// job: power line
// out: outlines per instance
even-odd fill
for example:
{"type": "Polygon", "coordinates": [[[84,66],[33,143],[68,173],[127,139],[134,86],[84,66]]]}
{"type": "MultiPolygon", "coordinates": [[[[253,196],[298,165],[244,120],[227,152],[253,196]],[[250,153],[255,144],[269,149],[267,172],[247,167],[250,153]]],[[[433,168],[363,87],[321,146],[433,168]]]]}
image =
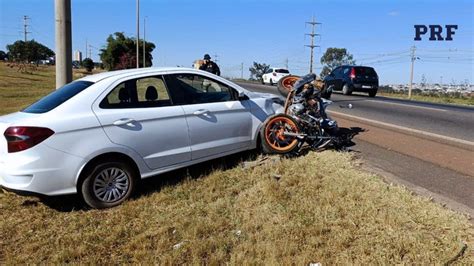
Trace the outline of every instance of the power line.
{"type": "Polygon", "coordinates": [[[311,31],[311,33],[305,34],[311,36],[311,44],[309,45],[305,45],[305,46],[310,48],[311,49],[310,58],[310,67],[309,72],[312,73],[313,73],[313,58],[314,58],[313,54],[313,49],[316,47],[321,47],[319,46],[314,44],[314,37],[316,36],[320,36],[320,34],[316,34],[315,31],[315,26],[318,25],[322,25],[322,23],[317,22],[314,20],[314,16],[313,16],[311,21],[309,22],[305,22],[305,24],[310,24],[312,28],[311,31]]]}

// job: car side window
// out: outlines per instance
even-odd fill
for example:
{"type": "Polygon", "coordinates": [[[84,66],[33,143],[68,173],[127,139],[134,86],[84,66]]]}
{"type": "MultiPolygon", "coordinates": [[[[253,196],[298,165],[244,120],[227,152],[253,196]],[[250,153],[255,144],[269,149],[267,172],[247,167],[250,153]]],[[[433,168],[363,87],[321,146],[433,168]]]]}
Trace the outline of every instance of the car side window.
{"type": "Polygon", "coordinates": [[[166,85],[170,91],[172,100],[174,104],[182,105],[220,102],[233,101],[237,99],[236,91],[226,85],[203,76],[192,74],[171,74],[165,76],[166,85]]]}
{"type": "Polygon", "coordinates": [[[268,69],[265,73],[266,74],[272,73],[273,71],[273,69],[272,68],[268,69]]]}
{"type": "Polygon", "coordinates": [[[335,76],[337,76],[340,69],[339,67],[335,68],[331,73],[332,74],[335,76]]]}
{"type": "Polygon", "coordinates": [[[105,109],[128,108],[140,108],[155,107],[170,106],[172,103],[164,82],[161,76],[156,77],[147,77],[129,80],[121,83],[114,88],[101,102],[99,106],[105,109]]]}
{"type": "Polygon", "coordinates": [[[349,67],[348,69],[347,67],[343,69],[343,74],[345,75],[349,73],[349,67]]]}

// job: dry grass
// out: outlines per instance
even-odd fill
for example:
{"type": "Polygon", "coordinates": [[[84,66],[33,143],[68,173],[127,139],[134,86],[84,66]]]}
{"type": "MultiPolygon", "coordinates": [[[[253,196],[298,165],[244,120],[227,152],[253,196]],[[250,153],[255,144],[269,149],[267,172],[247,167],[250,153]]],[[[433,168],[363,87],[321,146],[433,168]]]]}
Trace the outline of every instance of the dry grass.
{"type": "MultiPolygon", "coordinates": [[[[328,152],[311,153],[304,157],[248,168],[237,166],[227,170],[218,170],[198,178],[187,176],[181,171],[146,182],[139,196],[114,209],[102,211],[93,210],[59,211],[41,202],[9,193],[1,194],[0,219],[0,239],[5,263],[62,263],[66,262],[97,263],[180,263],[283,264],[307,264],[311,262],[346,264],[393,264],[397,263],[438,264],[447,262],[461,250],[463,242],[470,244],[460,263],[474,264],[472,251],[473,229],[467,219],[424,198],[419,197],[400,187],[386,184],[378,177],[357,170],[350,154],[328,152]],[[166,182],[155,182],[164,178],[166,182]]],[[[196,167],[206,169],[213,165],[206,164],[196,167]]],[[[56,205],[65,205],[64,200],[58,199],[56,205]]]]}

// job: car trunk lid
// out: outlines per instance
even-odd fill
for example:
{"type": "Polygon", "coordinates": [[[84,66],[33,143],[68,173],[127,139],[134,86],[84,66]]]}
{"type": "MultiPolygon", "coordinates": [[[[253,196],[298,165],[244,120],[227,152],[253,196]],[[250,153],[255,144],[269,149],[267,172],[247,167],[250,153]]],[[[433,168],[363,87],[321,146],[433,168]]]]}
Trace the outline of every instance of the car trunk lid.
{"type": "Polygon", "coordinates": [[[378,77],[374,69],[370,67],[354,67],[355,73],[354,83],[370,84],[374,85],[378,83],[378,77]]]}

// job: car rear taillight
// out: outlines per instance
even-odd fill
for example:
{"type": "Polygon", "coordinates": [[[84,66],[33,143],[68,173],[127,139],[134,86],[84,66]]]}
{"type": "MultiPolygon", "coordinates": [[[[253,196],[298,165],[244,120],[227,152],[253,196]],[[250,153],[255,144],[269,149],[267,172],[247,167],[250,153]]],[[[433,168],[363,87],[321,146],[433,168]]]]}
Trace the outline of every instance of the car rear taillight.
{"type": "Polygon", "coordinates": [[[275,73],[273,73],[273,76],[277,76],[277,74],[275,73]]]}
{"type": "Polygon", "coordinates": [[[355,68],[351,68],[350,77],[352,79],[354,79],[356,77],[355,68]]]}
{"type": "Polygon", "coordinates": [[[33,147],[38,144],[42,142],[55,133],[53,130],[47,128],[37,127],[8,127],[4,133],[6,139],[8,144],[8,152],[11,153],[22,151],[33,147]]]}

